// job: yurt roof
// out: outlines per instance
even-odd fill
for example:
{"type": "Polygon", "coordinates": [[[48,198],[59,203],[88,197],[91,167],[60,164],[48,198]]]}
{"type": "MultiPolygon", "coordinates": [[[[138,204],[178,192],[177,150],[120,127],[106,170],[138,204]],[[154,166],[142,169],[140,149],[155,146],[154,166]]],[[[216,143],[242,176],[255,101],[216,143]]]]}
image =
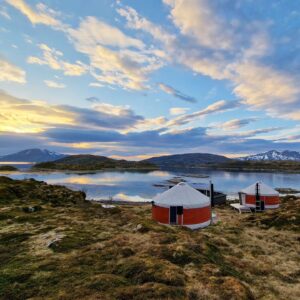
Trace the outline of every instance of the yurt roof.
{"type": "Polygon", "coordinates": [[[260,195],[271,196],[278,196],[279,194],[278,192],[271,187],[262,182],[255,182],[257,183],[255,183],[251,185],[246,188],[242,189],[241,192],[250,195],[256,195],[256,184],[258,183],[259,185],[259,193],[260,195]]]}
{"type": "Polygon", "coordinates": [[[187,183],[181,182],[176,185],[168,190],[156,196],[153,200],[156,205],[164,207],[177,206],[182,206],[185,208],[194,208],[205,207],[210,205],[210,199],[206,196],[200,192],[188,185],[187,183]]]}

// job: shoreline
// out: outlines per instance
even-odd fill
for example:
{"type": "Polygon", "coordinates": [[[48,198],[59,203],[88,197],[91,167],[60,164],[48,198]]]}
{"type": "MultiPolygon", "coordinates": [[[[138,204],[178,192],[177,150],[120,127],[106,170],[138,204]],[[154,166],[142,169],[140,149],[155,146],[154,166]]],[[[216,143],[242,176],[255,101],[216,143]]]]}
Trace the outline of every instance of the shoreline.
{"type": "Polygon", "coordinates": [[[151,205],[151,201],[144,202],[140,201],[131,201],[125,200],[127,201],[119,200],[109,200],[102,199],[98,200],[92,199],[87,199],[87,201],[89,201],[93,203],[103,204],[108,205],[121,205],[138,206],[142,206],[151,205]]]}
{"type": "MultiPolygon", "coordinates": [[[[178,166],[171,168],[167,167],[155,168],[110,168],[90,170],[83,170],[61,169],[40,169],[36,168],[24,169],[20,169],[13,171],[1,171],[0,169],[0,174],[10,172],[10,173],[25,172],[32,173],[36,172],[45,173],[53,173],[57,172],[62,173],[92,173],[116,171],[139,171],[143,172],[158,171],[169,171],[173,172],[179,170],[179,169],[184,170],[195,170],[199,169],[200,170],[217,171],[238,172],[249,173],[253,172],[254,173],[273,173],[296,174],[300,174],[300,170],[295,170],[273,169],[256,169],[246,168],[238,169],[240,168],[217,167],[213,167],[201,166],[193,167],[178,166]]],[[[210,176],[203,174],[200,175],[198,174],[184,174],[180,174],[187,177],[197,177],[206,178],[210,176]]]]}
{"type": "Polygon", "coordinates": [[[242,168],[237,168],[231,167],[233,168],[225,167],[220,167],[212,166],[210,167],[206,166],[188,167],[180,166],[176,166],[172,168],[164,167],[163,166],[160,170],[164,171],[173,170],[173,171],[181,169],[188,170],[193,170],[197,169],[206,170],[210,170],[234,172],[243,172],[247,173],[251,172],[266,173],[281,173],[296,174],[300,174],[300,170],[294,170],[274,169],[264,169],[258,168],[260,169],[242,168]]]}
{"type": "Polygon", "coordinates": [[[86,170],[82,170],[64,169],[44,169],[36,168],[32,168],[28,170],[33,172],[37,171],[38,172],[87,172],[91,173],[95,172],[112,171],[150,171],[154,171],[161,170],[158,168],[106,168],[102,169],[86,170]]]}

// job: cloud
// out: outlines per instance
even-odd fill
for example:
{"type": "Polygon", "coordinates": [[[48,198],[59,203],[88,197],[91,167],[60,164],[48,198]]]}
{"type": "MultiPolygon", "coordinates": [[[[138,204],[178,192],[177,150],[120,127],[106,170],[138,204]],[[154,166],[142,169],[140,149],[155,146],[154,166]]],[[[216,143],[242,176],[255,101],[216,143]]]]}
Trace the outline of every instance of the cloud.
{"type": "Polygon", "coordinates": [[[283,141],[288,143],[292,142],[296,142],[300,143],[300,134],[296,135],[292,135],[286,136],[279,138],[276,139],[276,141],[283,141]]]}
{"type": "Polygon", "coordinates": [[[139,121],[143,119],[141,116],[135,115],[131,109],[125,107],[119,106],[115,106],[105,103],[100,103],[95,105],[92,109],[79,108],[71,106],[61,106],[67,111],[75,113],[75,120],[74,124],[84,124],[87,126],[94,126],[104,128],[109,130],[113,128],[121,130],[122,129],[130,128],[136,124],[139,121]]]}
{"type": "Polygon", "coordinates": [[[160,117],[144,119],[139,121],[131,130],[123,131],[126,132],[138,131],[151,130],[149,129],[155,130],[153,129],[157,130],[163,128],[164,128],[167,123],[168,120],[165,117],[161,116],[160,117]]]}
{"type": "Polygon", "coordinates": [[[51,48],[45,44],[40,44],[39,47],[42,50],[43,54],[42,58],[37,57],[33,56],[28,57],[27,62],[31,64],[46,65],[48,65],[51,69],[63,71],[64,75],[71,76],[78,76],[82,75],[86,73],[88,69],[88,67],[80,61],[76,61],[76,63],[70,63],[62,59],[63,53],[53,48],[51,48]]]}
{"type": "Polygon", "coordinates": [[[65,84],[56,82],[54,81],[48,80],[44,80],[44,82],[48,87],[53,88],[62,89],[60,88],[65,88],[66,86],[65,84]]]}
{"type": "MultiPolygon", "coordinates": [[[[217,80],[228,80],[232,83],[234,94],[251,109],[262,110],[273,116],[287,119],[300,120],[300,90],[298,86],[299,78],[297,71],[300,59],[298,53],[293,44],[289,42],[283,52],[283,46],[278,44],[280,39],[272,37],[274,31],[268,30],[271,26],[275,27],[279,25],[269,20],[256,19],[258,7],[245,3],[225,1],[217,4],[213,1],[201,0],[164,0],[165,4],[170,8],[170,17],[174,25],[180,32],[173,44],[166,49],[174,59],[174,63],[181,64],[200,74],[205,75],[217,80]],[[243,19],[245,8],[248,12],[249,19],[243,19]],[[284,59],[289,51],[288,59],[284,59]]],[[[281,28],[276,34],[283,32],[281,28]]]]}
{"type": "Polygon", "coordinates": [[[225,130],[231,130],[238,129],[251,123],[256,121],[258,119],[256,118],[246,118],[242,119],[236,119],[230,120],[226,122],[222,123],[219,124],[219,127],[225,130]]]}
{"type": "Polygon", "coordinates": [[[11,20],[11,17],[8,13],[6,7],[1,7],[0,10],[0,15],[8,20],[11,20]]]}
{"type": "MultiPolygon", "coordinates": [[[[16,145],[14,149],[19,150],[34,145],[40,147],[50,147],[60,151],[65,151],[73,153],[79,153],[88,151],[99,152],[103,155],[117,155],[124,152],[137,154],[157,153],[162,151],[171,153],[186,152],[217,152],[233,153],[237,151],[266,150],[270,148],[283,148],[284,143],[276,142],[270,139],[256,139],[255,135],[281,130],[279,127],[272,127],[233,133],[222,135],[219,131],[216,135],[211,133],[208,127],[187,128],[165,131],[166,120],[162,117],[147,119],[137,115],[128,107],[118,106],[105,103],[97,103],[91,108],[83,108],[66,105],[50,105],[41,101],[32,101],[18,98],[1,92],[0,97],[1,110],[0,115],[0,151],[7,151],[7,141],[12,141],[16,145]],[[2,139],[6,141],[1,143],[2,139]]],[[[233,103],[216,102],[213,106],[209,106],[196,114],[200,115],[207,114],[235,107],[233,103]]],[[[300,143],[291,141],[288,149],[298,149],[300,143]]]]}
{"type": "Polygon", "coordinates": [[[104,87],[104,85],[100,83],[96,82],[92,82],[88,84],[90,85],[89,86],[98,88],[103,87],[104,87]]]}
{"type": "Polygon", "coordinates": [[[95,103],[96,102],[100,102],[102,101],[98,98],[93,96],[94,97],[89,97],[85,99],[89,102],[95,103]]]}
{"type": "Polygon", "coordinates": [[[88,56],[90,61],[91,69],[91,73],[94,78],[102,84],[116,85],[126,89],[139,90],[148,88],[146,84],[149,74],[163,66],[161,60],[155,53],[155,51],[146,49],[144,42],[126,35],[117,28],[107,24],[93,17],[87,17],[81,21],[80,26],[76,29],[69,29],[68,33],[75,46],[76,50],[88,56]]]}
{"type": "Polygon", "coordinates": [[[252,130],[245,131],[239,132],[232,132],[232,133],[228,135],[230,135],[237,138],[241,137],[246,138],[251,138],[256,136],[260,134],[268,133],[276,131],[279,131],[285,128],[281,127],[269,127],[267,128],[263,128],[252,130]]]}
{"type": "MultiPolygon", "coordinates": [[[[121,153],[129,153],[137,155],[142,154],[156,153],[163,151],[169,153],[189,153],[193,152],[228,153],[241,153],[241,151],[252,152],[264,151],[272,148],[281,149],[286,149],[286,143],[279,143],[269,140],[254,138],[255,132],[249,132],[239,135],[212,135],[208,133],[208,129],[202,127],[186,129],[163,133],[161,130],[148,130],[139,132],[121,133],[113,130],[109,132],[105,130],[90,130],[78,127],[72,128],[65,127],[63,128],[56,128],[50,129],[45,132],[45,136],[54,143],[66,147],[70,145],[79,151],[81,147],[96,151],[97,147],[102,147],[102,155],[106,153],[117,155],[121,153]]],[[[297,149],[300,144],[299,142],[289,143],[289,149],[297,149]]],[[[269,132],[279,130],[275,128],[267,128],[256,132],[258,133],[269,132]]]]}
{"type": "Polygon", "coordinates": [[[57,125],[63,125],[61,124],[69,125],[73,124],[74,117],[73,114],[63,109],[59,106],[50,106],[43,102],[37,101],[31,101],[15,97],[8,94],[3,91],[0,91],[0,95],[1,115],[5,117],[0,122],[0,131],[20,133],[35,133],[42,132],[45,128],[57,125]]]}
{"type": "Polygon", "coordinates": [[[0,90],[0,104],[1,108],[0,117],[0,131],[26,133],[42,133],[48,128],[67,126],[76,126],[81,123],[83,127],[92,128],[99,128],[109,130],[113,129],[120,130],[128,129],[133,127],[145,118],[135,114],[132,110],[127,107],[119,106],[115,106],[105,103],[98,103],[92,108],[81,108],[69,105],[50,105],[42,101],[32,101],[18,98],[10,95],[0,90]]]}
{"type": "Polygon", "coordinates": [[[229,101],[221,100],[214,103],[199,111],[197,111],[193,113],[180,116],[174,119],[169,121],[167,124],[168,127],[175,126],[183,125],[196,120],[203,116],[205,116],[211,114],[223,112],[229,110],[234,109],[240,106],[240,103],[237,101],[229,101]]]}
{"type": "Polygon", "coordinates": [[[211,139],[205,135],[205,128],[197,128],[186,130],[178,131],[174,133],[163,133],[159,130],[154,130],[137,132],[121,133],[115,131],[93,130],[78,127],[76,128],[69,128],[60,128],[50,129],[44,134],[56,142],[70,143],[85,142],[93,143],[97,142],[110,143],[114,143],[120,147],[125,146],[136,147],[136,146],[144,148],[145,147],[161,148],[166,147],[177,147],[183,144],[187,146],[194,146],[195,142],[199,142],[200,137],[202,141],[211,139]]]}
{"type": "Polygon", "coordinates": [[[170,94],[179,99],[189,102],[194,103],[198,101],[194,98],[185,94],[174,88],[170,86],[163,83],[159,83],[159,85],[160,89],[166,93],[170,94]]]}
{"type": "Polygon", "coordinates": [[[245,64],[236,65],[237,76],[233,79],[237,86],[234,89],[234,93],[241,98],[246,105],[258,110],[264,110],[274,116],[297,120],[300,120],[300,88],[296,79],[292,76],[275,70],[270,67],[264,66],[257,64],[245,64]]]}
{"type": "Polygon", "coordinates": [[[26,72],[18,67],[0,58],[0,71],[1,69],[0,76],[0,81],[9,81],[24,84],[22,83],[26,83],[26,72]]]}
{"type": "Polygon", "coordinates": [[[30,148],[43,148],[47,142],[44,137],[40,137],[34,134],[28,135],[29,134],[25,135],[23,133],[19,133],[7,132],[0,131],[0,155],[4,155],[13,153],[22,150],[30,148]]]}
{"type": "Polygon", "coordinates": [[[181,115],[186,113],[189,108],[179,107],[171,107],[169,111],[171,115],[181,115]]]}
{"type": "MultiPolygon", "coordinates": [[[[120,28],[108,24],[94,17],[83,17],[77,25],[65,25],[59,19],[63,16],[44,5],[30,6],[23,0],[6,0],[24,14],[34,25],[42,24],[63,32],[79,53],[86,56],[89,66],[78,61],[70,62],[65,60],[63,53],[46,45],[40,45],[43,55],[29,57],[28,62],[43,65],[47,65],[54,70],[62,71],[66,75],[78,76],[89,72],[95,79],[89,85],[96,87],[106,85],[132,90],[150,89],[151,75],[167,64],[185,67],[195,73],[219,80],[232,89],[235,101],[220,100],[192,113],[183,112],[183,108],[171,108],[170,113],[176,116],[169,119],[159,115],[147,120],[127,107],[102,103],[94,98],[89,109],[65,105],[49,105],[45,102],[24,100],[6,95],[6,101],[1,93],[0,129],[4,132],[24,132],[55,143],[57,134],[61,134],[58,143],[63,144],[65,138],[71,147],[72,140],[78,139],[78,143],[72,144],[73,148],[86,146],[90,143],[103,143],[103,148],[112,152],[131,151],[138,153],[149,151],[161,152],[162,147],[168,152],[214,150],[231,152],[239,150],[252,151],[281,147],[283,143],[279,143],[272,139],[280,127],[261,128],[239,132],[239,129],[253,121],[248,119],[236,119],[225,122],[223,128],[231,132],[212,132],[211,128],[191,128],[203,117],[240,107],[244,109],[259,110],[273,116],[294,120],[300,120],[298,74],[300,58],[296,43],[299,34],[296,30],[292,36],[287,26],[272,21],[271,13],[261,16],[262,6],[252,4],[248,1],[164,0],[169,11],[169,20],[164,27],[148,20],[131,7],[119,5],[118,12],[125,20],[128,31],[123,31],[121,22],[117,23],[120,28]],[[85,139],[89,140],[86,145],[82,144],[85,139]],[[262,138],[268,132],[270,136],[262,138]]],[[[0,80],[12,80],[16,82],[26,82],[25,73],[2,72],[0,80]]],[[[166,92],[186,101],[195,99],[163,83],[166,92]]],[[[299,147],[295,140],[299,134],[296,130],[291,136],[289,147],[299,147]]]]}
{"type": "MultiPolygon", "coordinates": [[[[150,46],[148,50],[144,43],[140,40],[129,36],[125,34],[119,29],[95,18],[90,16],[82,19],[78,28],[73,28],[69,25],[62,23],[58,18],[61,14],[39,3],[34,10],[23,0],[5,0],[10,4],[27,16],[30,21],[34,24],[43,24],[64,32],[69,40],[72,41],[77,51],[88,56],[90,63],[90,74],[101,84],[106,84],[119,86],[125,89],[136,90],[140,90],[150,88],[147,84],[148,76],[156,70],[162,67],[163,63],[162,58],[163,52],[150,46]]],[[[85,65],[80,62],[76,62],[76,64],[71,64],[60,59],[61,52],[49,48],[43,45],[44,57],[29,57],[27,62],[43,65],[47,65],[56,70],[63,70],[65,75],[78,76],[87,72],[85,65]]]]}
{"type": "Polygon", "coordinates": [[[155,39],[165,44],[168,44],[174,41],[175,37],[176,36],[172,35],[166,31],[160,26],[139,15],[136,10],[131,7],[127,6],[119,8],[117,10],[120,16],[124,17],[127,21],[127,26],[132,29],[139,30],[141,30],[148,33],[155,39]]]}
{"type": "Polygon", "coordinates": [[[123,139],[123,135],[118,132],[114,131],[101,130],[97,129],[90,129],[82,127],[66,127],[62,128],[58,126],[57,128],[53,128],[46,131],[45,134],[46,137],[51,139],[56,142],[67,143],[78,143],[101,142],[106,143],[111,142],[115,142],[115,143],[119,142],[123,139]]]}
{"type": "Polygon", "coordinates": [[[90,50],[87,48],[96,45],[111,46],[123,49],[129,48],[131,47],[139,49],[143,49],[145,46],[143,42],[135,38],[130,37],[124,34],[122,31],[115,27],[101,21],[94,17],[87,17],[81,21],[79,28],[75,29],[70,28],[68,33],[73,39],[78,48],[84,52],[86,50],[90,50]]]}
{"type": "Polygon", "coordinates": [[[7,3],[11,5],[18,10],[28,18],[32,24],[43,24],[58,29],[63,29],[64,25],[55,17],[57,17],[59,13],[49,8],[45,5],[41,3],[40,3],[36,5],[36,9],[31,8],[24,0],[5,0],[7,3]]]}
{"type": "Polygon", "coordinates": [[[179,28],[181,33],[195,39],[199,45],[214,49],[227,49],[231,48],[235,38],[234,31],[234,24],[228,24],[220,15],[216,16],[210,1],[204,0],[164,0],[164,3],[170,6],[171,8],[170,16],[174,24],[179,28]]]}

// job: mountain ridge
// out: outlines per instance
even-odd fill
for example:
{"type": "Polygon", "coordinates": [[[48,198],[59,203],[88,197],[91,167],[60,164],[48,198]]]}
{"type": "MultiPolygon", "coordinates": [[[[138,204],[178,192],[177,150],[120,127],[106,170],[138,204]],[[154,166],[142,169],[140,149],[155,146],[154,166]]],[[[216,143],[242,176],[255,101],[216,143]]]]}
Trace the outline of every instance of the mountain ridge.
{"type": "Polygon", "coordinates": [[[300,152],[287,150],[281,151],[282,152],[275,150],[272,150],[265,152],[238,158],[238,160],[245,161],[288,161],[286,160],[295,161],[300,161],[300,152]]]}
{"type": "Polygon", "coordinates": [[[53,161],[67,156],[65,154],[61,154],[53,151],[50,151],[46,149],[33,148],[31,149],[27,149],[14,153],[6,155],[0,156],[0,161],[13,162],[34,162],[39,163],[37,162],[53,161]]]}
{"type": "MultiPolygon", "coordinates": [[[[228,158],[226,156],[208,153],[193,153],[175,154],[153,157],[139,161],[143,163],[151,163],[161,167],[173,167],[180,166],[191,167],[216,164],[220,164],[238,161],[244,162],[251,161],[255,162],[256,161],[300,161],[300,152],[287,150],[281,151],[271,150],[269,151],[237,158],[228,158]]],[[[32,162],[36,163],[51,162],[70,157],[77,157],[77,161],[81,155],[68,155],[59,153],[45,149],[33,148],[31,149],[27,149],[11,154],[0,156],[0,162],[32,162]]],[[[108,157],[88,154],[84,157],[99,160],[99,159],[108,161],[112,159],[108,157]]]]}

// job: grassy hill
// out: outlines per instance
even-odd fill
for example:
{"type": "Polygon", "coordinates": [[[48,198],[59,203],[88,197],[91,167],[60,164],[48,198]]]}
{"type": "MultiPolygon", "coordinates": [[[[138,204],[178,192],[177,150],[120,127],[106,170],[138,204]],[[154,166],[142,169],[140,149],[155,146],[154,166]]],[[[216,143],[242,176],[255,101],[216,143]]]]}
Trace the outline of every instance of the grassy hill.
{"type": "Polygon", "coordinates": [[[202,153],[192,153],[190,154],[183,154],[155,157],[141,161],[134,161],[118,160],[102,156],[92,155],[72,155],[54,161],[38,163],[33,166],[33,169],[38,170],[62,170],[85,171],[95,170],[116,169],[138,169],[143,170],[165,168],[209,168],[226,170],[247,171],[273,171],[296,172],[300,172],[300,162],[292,161],[243,161],[230,159],[224,156],[202,153]]]}
{"type": "Polygon", "coordinates": [[[33,166],[34,169],[45,170],[74,170],[78,171],[85,170],[92,170],[115,169],[157,169],[156,165],[146,162],[141,162],[121,160],[112,159],[107,157],[102,156],[90,155],[71,155],[73,156],[68,156],[61,159],[55,161],[39,163],[33,166]]]}
{"type": "Polygon", "coordinates": [[[18,169],[16,167],[8,165],[3,165],[1,166],[0,167],[0,171],[18,171],[18,169]]]}
{"type": "Polygon", "coordinates": [[[263,160],[259,161],[245,161],[233,159],[230,159],[224,156],[217,155],[204,153],[191,153],[189,154],[183,154],[155,157],[148,159],[144,160],[144,162],[148,162],[153,164],[161,168],[201,168],[220,169],[225,170],[248,171],[275,171],[296,172],[300,172],[300,162],[296,161],[275,161],[277,160],[267,161],[263,160]]]}
{"type": "Polygon", "coordinates": [[[221,223],[194,232],[186,228],[162,226],[151,220],[151,206],[121,206],[110,209],[102,208],[100,204],[86,201],[84,193],[71,191],[61,186],[53,186],[33,180],[16,181],[5,177],[0,177],[0,299],[101,299],[105,300],[122,299],[191,299],[195,300],[210,299],[228,300],[233,299],[299,299],[300,294],[299,251],[300,200],[293,197],[284,197],[281,209],[258,214],[250,214],[240,215],[225,206],[215,209],[221,223]]]}
{"type": "Polygon", "coordinates": [[[144,162],[146,162],[154,164],[160,167],[194,167],[219,163],[225,163],[230,161],[232,160],[224,156],[212,154],[204,153],[187,153],[188,154],[165,155],[167,156],[154,157],[144,160],[144,162]]]}

